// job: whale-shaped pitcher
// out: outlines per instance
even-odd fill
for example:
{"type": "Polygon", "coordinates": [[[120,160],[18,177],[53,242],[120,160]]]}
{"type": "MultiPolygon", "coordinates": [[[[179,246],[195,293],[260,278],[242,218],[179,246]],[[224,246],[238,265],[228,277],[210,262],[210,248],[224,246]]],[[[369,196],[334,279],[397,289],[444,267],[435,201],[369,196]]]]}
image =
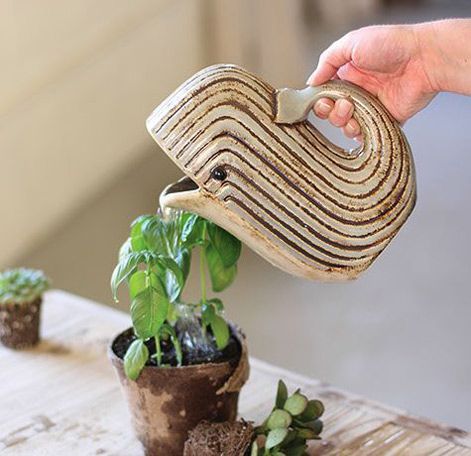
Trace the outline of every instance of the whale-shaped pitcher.
{"type": "Polygon", "coordinates": [[[414,166],[409,145],[400,127],[377,99],[354,85],[338,81],[300,90],[287,89],[277,90],[258,77],[235,65],[216,65],[202,70],[189,79],[155,109],[147,120],[147,130],[166,153],[187,176],[166,188],[160,198],[161,206],[192,211],[225,228],[274,265],[294,275],[312,279],[330,280],[353,279],[366,269],[390,242],[413,210],[416,198],[416,188],[414,166]],[[306,118],[315,101],[322,97],[350,99],[354,105],[354,116],[361,126],[364,144],[350,153],[330,142],[306,118]]]}

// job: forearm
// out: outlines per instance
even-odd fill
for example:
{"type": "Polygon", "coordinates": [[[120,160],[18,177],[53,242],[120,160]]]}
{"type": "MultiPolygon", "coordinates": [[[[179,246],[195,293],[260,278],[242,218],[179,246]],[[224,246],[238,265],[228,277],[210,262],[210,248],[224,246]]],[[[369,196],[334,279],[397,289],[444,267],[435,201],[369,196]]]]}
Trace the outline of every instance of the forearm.
{"type": "Polygon", "coordinates": [[[430,84],[436,92],[445,91],[471,95],[471,19],[452,19],[415,25],[417,37],[430,84]]]}

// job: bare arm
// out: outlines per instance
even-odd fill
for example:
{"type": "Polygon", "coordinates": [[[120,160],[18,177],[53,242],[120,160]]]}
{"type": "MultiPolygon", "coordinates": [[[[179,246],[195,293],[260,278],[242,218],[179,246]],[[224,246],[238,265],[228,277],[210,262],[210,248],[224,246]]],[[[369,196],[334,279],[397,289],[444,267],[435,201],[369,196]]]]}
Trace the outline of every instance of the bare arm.
{"type": "Polygon", "coordinates": [[[417,33],[427,66],[427,71],[437,91],[443,91],[454,92],[466,95],[471,95],[471,19],[453,19],[415,25],[417,33]]]}

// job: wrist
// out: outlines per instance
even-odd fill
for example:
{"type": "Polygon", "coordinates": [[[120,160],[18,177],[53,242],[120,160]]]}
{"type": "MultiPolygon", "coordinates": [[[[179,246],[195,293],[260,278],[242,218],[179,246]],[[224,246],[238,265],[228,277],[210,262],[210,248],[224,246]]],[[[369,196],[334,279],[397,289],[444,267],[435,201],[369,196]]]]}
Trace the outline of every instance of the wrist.
{"type": "Polygon", "coordinates": [[[469,45],[471,38],[471,19],[448,19],[445,20],[421,24],[414,26],[425,73],[429,79],[431,87],[435,92],[442,91],[471,95],[471,53],[469,45]]]}
{"type": "Polygon", "coordinates": [[[445,86],[446,77],[444,73],[445,64],[438,43],[436,23],[431,22],[429,23],[417,24],[412,26],[418,48],[419,57],[424,75],[426,80],[424,90],[425,92],[436,93],[448,90],[445,86]]]}

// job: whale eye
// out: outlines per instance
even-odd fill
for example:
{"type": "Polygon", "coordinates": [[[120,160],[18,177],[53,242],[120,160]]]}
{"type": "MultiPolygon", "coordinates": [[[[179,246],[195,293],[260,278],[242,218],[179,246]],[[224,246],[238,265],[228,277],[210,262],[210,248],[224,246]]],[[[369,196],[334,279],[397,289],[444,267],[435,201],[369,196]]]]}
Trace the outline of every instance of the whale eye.
{"type": "Polygon", "coordinates": [[[227,177],[227,173],[225,169],[223,167],[219,166],[218,166],[211,171],[211,177],[216,180],[221,181],[225,180],[227,177]]]}

